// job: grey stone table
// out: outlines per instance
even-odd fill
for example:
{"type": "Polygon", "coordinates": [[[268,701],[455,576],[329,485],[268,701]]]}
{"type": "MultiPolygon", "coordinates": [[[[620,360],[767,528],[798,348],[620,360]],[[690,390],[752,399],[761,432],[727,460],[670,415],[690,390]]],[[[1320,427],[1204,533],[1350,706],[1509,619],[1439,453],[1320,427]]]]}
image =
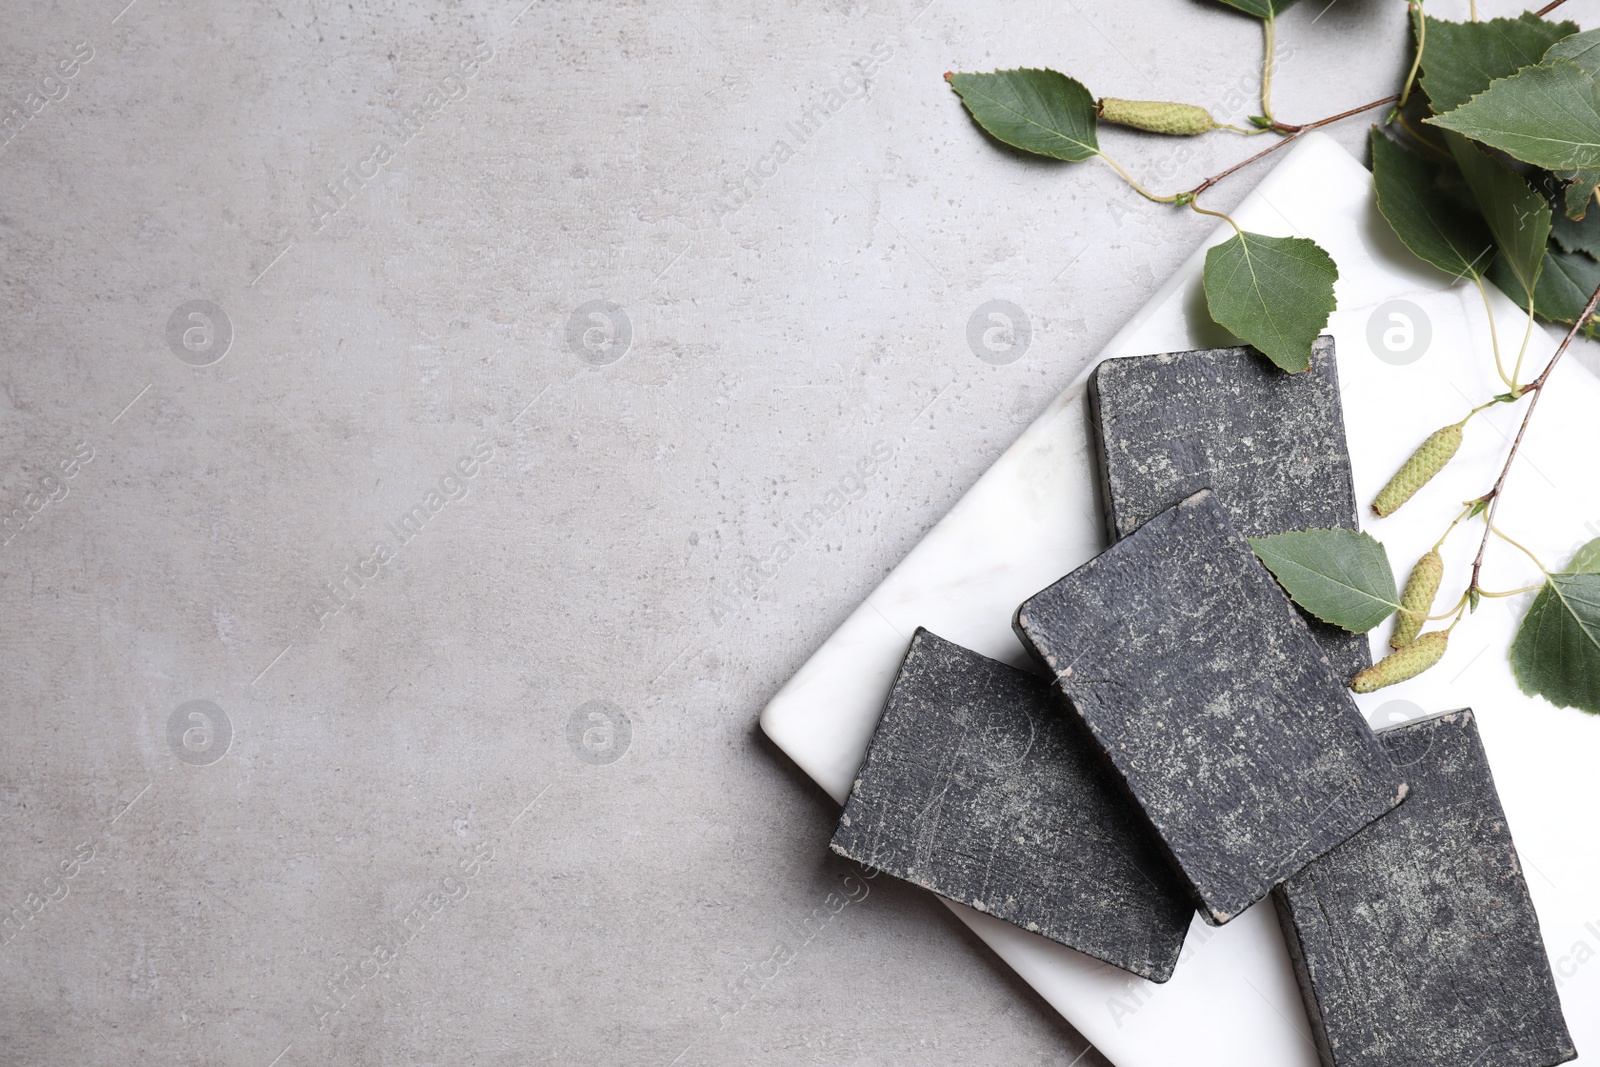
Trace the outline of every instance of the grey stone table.
{"type": "MultiPolygon", "coordinates": [[[[791,5],[511,3],[11,3],[0,14],[0,474],[3,745],[0,749],[0,907],[21,916],[0,938],[0,1049],[15,1063],[416,1064],[1094,1064],[1097,1056],[928,895],[858,873],[826,850],[837,809],[756,734],[755,716],[770,695],[1210,229],[1208,219],[1150,208],[1097,163],[1065,168],[1021,159],[982,140],[940,78],[946,70],[1051,63],[1109,95],[1190,98],[1235,121],[1253,111],[1259,31],[1211,1],[791,5]]],[[[1403,4],[1309,0],[1283,19],[1277,109],[1311,119],[1388,92],[1406,64],[1403,4]]],[[[1190,183],[1243,155],[1241,141],[1181,143],[1109,132],[1118,160],[1162,189],[1190,183]]],[[[1243,197],[1247,177],[1216,190],[1218,208],[1243,197]]],[[[1593,26],[1600,1],[1572,0],[1572,15],[1593,26]]],[[[1361,122],[1332,131],[1358,149],[1361,122]]]]}

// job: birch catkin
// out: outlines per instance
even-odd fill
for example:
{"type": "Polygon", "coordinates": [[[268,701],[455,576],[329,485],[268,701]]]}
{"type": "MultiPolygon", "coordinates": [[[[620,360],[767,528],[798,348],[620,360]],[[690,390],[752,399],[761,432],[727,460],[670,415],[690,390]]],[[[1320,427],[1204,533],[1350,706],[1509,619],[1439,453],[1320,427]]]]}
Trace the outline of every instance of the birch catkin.
{"type": "Polygon", "coordinates": [[[1431,550],[1418,560],[1406,582],[1391,642],[1391,648],[1399,649],[1411,644],[1420,633],[1430,613],[1442,580],[1444,567],[1441,555],[1437,550],[1431,550]]]}
{"type": "Polygon", "coordinates": [[[1350,688],[1358,693],[1367,693],[1414,678],[1438,663],[1447,649],[1448,637],[1446,631],[1434,631],[1422,635],[1411,643],[1389,655],[1378,663],[1358,673],[1351,681],[1350,688]]]}
{"type": "Polygon", "coordinates": [[[1098,107],[1099,117],[1105,121],[1160,134],[1183,136],[1191,136],[1203,134],[1219,127],[1206,109],[1193,105],[1172,102],[1129,100],[1114,98],[1101,98],[1098,107]]]}
{"type": "Polygon", "coordinates": [[[1390,515],[1405,503],[1445,467],[1462,444],[1464,423],[1457,423],[1443,428],[1430,435],[1393,476],[1373,502],[1373,509],[1381,518],[1390,515]]]}

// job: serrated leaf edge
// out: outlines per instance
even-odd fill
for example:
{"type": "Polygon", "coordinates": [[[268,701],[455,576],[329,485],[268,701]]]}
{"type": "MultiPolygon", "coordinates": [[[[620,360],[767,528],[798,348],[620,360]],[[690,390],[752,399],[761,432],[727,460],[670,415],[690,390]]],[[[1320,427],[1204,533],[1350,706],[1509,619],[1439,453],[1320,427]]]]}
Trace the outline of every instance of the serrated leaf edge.
{"type": "MultiPolygon", "coordinates": [[[[1252,288],[1263,308],[1271,305],[1263,296],[1253,260],[1250,253],[1247,237],[1252,236],[1270,240],[1284,240],[1304,243],[1326,258],[1333,270],[1333,284],[1339,280],[1339,271],[1337,263],[1330,254],[1312,239],[1297,235],[1280,238],[1269,235],[1236,229],[1235,235],[1207,249],[1208,262],[1211,253],[1230,244],[1233,240],[1238,239],[1251,275],[1252,288]]],[[[1275,365],[1289,373],[1301,373],[1309,369],[1312,350],[1308,347],[1303,364],[1289,365],[1281,361],[1274,355],[1252,344],[1275,365]]],[[[1337,290],[1330,288],[1330,306],[1318,331],[1325,329],[1328,320],[1337,308],[1337,290]]],[[[1202,271],[1202,290],[1206,298],[1208,315],[1210,311],[1211,291],[1209,285],[1209,273],[1202,271]]],[[[1232,327],[1219,322],[1226,329],[1232,331],[1232,327]]]]}
{"type": "MultiPolygon", "coordinates": [[[[1390,616],[1400,609],[1398,599],[1392,602],[1379,597],[1372,596],[1364,590],[1339,582],[1335,582],[1340,585],[1380,603],[1388,605],[1392,608],[1388,615],[1374,623],[1373,630],[1390,616]]],[[[1284,536],[1280,534],[1257,538],[1245,538],[1259,562],[1282,584],[1282,579],[1278,577],[1277,571],[1264,559],[1255,550],[1257,544],[1270,540],[1272,536],[1284,536]]],[[[1367,538],[1382,548],[1382,543],[1363,531],[1353,531],[1341,529],[1334,529],[1319,528],[1305,530],[1285,531],[1285,533],[1338,533],[1345,534],[1354,532],[1359,536],[1367,538]]],[[[1351,631],[1332,619],[1327,618],[1290,596],[1291,601],[1320,621],[1324,623],[1352,633],[1368,633],[1371,631],[1351,631]]],[[[1296,564],[1301,569],[1317,575],[1304,566],[1296,564]]],[[[1318,574],[1322,578],[1330,576],[1318,574]]],[[[1285,588],[1285,596],[1289,595],[1285,588]]],[[[1384,553],[1387,557],[1387,549],[1384,553]]]]}
{"type": "MultiPolygon", "coordinates": [[[[1056,159],[1060,162],[1074,162],[1045,154],[1002,137],[982,122],[966,103],[966,94],[957,89],[952,80],[951,87],[961,99],[969,115],[986,134],[1013,148],[1039,158],[1056,159]]],[[[1091,157],[1101,155],[1098,144],[1092,146],[1065,136],[1059,131],[1043,125],[986,95],[985,100],[995,103],[997,107],[1014,115],[1031,126],[1091,152],[1091,157]]],[[[967,75],[978,76],[1017,73],[1032,73],[1056,75],[1076,84],[1094,99],[1093,95],[1082,82],[1062,72],[1047,68],[1019,67],[993,70],[989,72],[973,71],[955,72],[955,76],[967,75]]]]}
{"type": "Polygon", "coordinates": [[[1487,87],[1447,113],[1427,117],[1422,121],[1455,133],[1485,150],[1502,152],[1524,164],[1529,162],[1503,149],[1498,149],[1449,126],[1444,125],[1438,121],[1456,113],[1473,103],[1480,96],[1487,94],[1499,83],[1511,80],[1527,70],[1536,67],[1565,63],[1577,68],[1579,72],[1596,84],[1596,88],[1600,91],[1600,79],[1597,79],[1573,60],[1563,57],[1551,64],[1539,63],[1529,64],[1502,78],[1493,79],[1487,87]]]}
{"type": "MultiPolygon", "coordinates": [[[[1518,665],[1515,655],[1516,642],[1521,636],[1523,628],[1527,625],[1527,614],[1522,620],[1508,652],[1511,668],[1519,688],[1525,695],[1538,698],[1555,707],[1570,707],[1588,714],[1600,714],[1600,703],[1593,709],[1579,705],[1557,705],[1553,699],[1529,685],[1518,665]]],[[[1600,652],[1600,637],[1590,632],[1574,612],[1567,605],[1567,601],[1550,578],[1558,575],[1547,576],[1545,589],[1549,589],[1578,624],[1580,630],[1600,652]]],[[[1530,614],[1534,605],[1530,605],[1530,614]]]]}

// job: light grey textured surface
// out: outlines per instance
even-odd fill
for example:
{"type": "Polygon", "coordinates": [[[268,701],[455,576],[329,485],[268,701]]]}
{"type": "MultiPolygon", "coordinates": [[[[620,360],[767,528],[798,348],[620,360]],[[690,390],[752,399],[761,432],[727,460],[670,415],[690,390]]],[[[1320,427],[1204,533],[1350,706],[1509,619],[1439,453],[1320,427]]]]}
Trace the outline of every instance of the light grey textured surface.
{"type": "MultiPolygon", "coordinates": [[[[720,3],[52,3],[10,2],[0,12],[0,96],[41,102],[0,151],[0,506],[40,508],[0,549],[5,658],[0,677],[0,907],[33,913],[0,949],[0,1045],[7,1063],[422,1064],[1075,1063],[1083,1044],[930,898],[876,879],[867,897],[825,846],[838,811],[755,734],[762,703],[1202,238],[1214,220],[1145,205],[1101,165],[1043,166],[985,144],[939,77],[945,70],[1058,64],[1108,95],[1190,98],[1235,121],[1254,110],[1258,31],[1212,2],[740,5],[720,3]],[[835,87],[851,92],[721,226],[714,205],[835,87]],[[999,299],[1026,311],[1027,351],[968,347],[996,323],[973,312],[999,299]],[[379,166],[376,147],[401,110],[442,105],[379,166]],[[232,324],[225,356],[185,307],[211,300],[232,324]],[[388,527],[419,504],[427,519],[405,545],[388,527]],[[480,45],[494,50],[461,84],[444,79],[480,45]],[[83,46],[93,54],[63,83],[43,79],[83,46]],[[841,79],[881,45],[867,90],[841,79]],[[625,309],[623,332],[576,309],[625,309]],[[374,166],[333,200],[320,187],[374,166]]],[[[1403,4],[1313,0],[1284,17],[1276,104],[1284,118],[1310,119],[1390,92],[1405,64],[1403,4]]],[[[1248,150],[1228,137],[1189,145],[1108,130],[1117,160],[1163,190],[1191,183],[1248,150]]],[[[1216,189],[1214,208],[1242,198],[1249,175],[1216,189]]],[[[1572,0],[1575,17],[1592,25],[1600,4],[1572,0]]],[[[1330,131],[1359,150],[1363,124],[1330,131]]]]}

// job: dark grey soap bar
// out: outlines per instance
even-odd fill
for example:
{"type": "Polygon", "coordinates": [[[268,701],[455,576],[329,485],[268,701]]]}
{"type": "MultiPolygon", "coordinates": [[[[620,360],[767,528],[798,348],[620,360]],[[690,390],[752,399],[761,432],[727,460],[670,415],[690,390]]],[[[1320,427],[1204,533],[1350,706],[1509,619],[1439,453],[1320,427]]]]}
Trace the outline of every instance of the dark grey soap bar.
{"type": "Polygon", "coordinates": [[[1324,1066],[1332,1067],[1545,1067],[1575,1059],[1532,903],[1471,710],[1465,710],[1390,728],[1377,735],[1411,786],[1408,801],[1284,883],[1274,894],[1324,1066]]]}
{"type": "Polygon", "coordinates": [[[910,645],[830,846],[837,853],[1018,925],[1152,981],[1165,982],[1175,967],[1194,909],[1141,819],[1112,783],[1096,749],[1059,707],[1048,680],[987,658],[918,628],[910,645]]]}
{"type": "MultiPolygon", "coordinates": [[[[1089,392],[1110,539],[1125,537],[1157,512],[1203,488],[1214,489],[1237,530],[1248,538],[1312,528],[1357,530],[1357,507],[1346,438],[1332,336],[1316,339],[1308,372],[1286,375],[1248,346],[1118,358],[1104,361],[1090,377],[1089,392]]],[[[1347,679],[1371,664],[1368,638],[1304,616],[1338,676],[1347,679]]]]}
{"type": "Polygon", "coordinates": [[[1270,889],[1401,801],[1405,786],[1348,693],[1332,674],[1297,612],[1230,522],[1215,494],[1207,489],[1162,512],[1086,564],[1023,603],[1014,619],[1018,635],[1046,667],[1160,837],[1208,921],[1220,926],[1266,895],[1270,889]]]}

